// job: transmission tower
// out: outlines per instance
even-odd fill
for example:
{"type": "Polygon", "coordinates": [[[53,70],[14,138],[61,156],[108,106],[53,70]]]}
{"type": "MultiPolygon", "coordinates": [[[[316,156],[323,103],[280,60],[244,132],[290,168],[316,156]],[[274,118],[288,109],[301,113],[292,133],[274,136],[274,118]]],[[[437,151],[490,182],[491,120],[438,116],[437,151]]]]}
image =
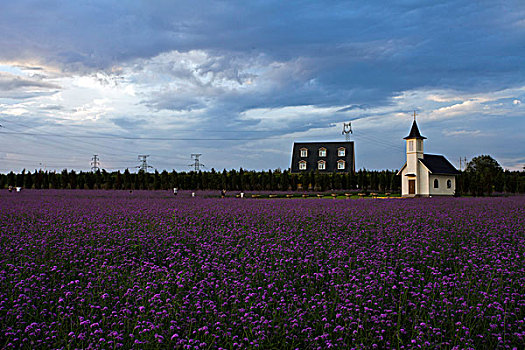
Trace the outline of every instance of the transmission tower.
{"type": "Polygon", "coordinates": [[[92,172],[96,172],[100,170],[100,162],[98,156],[99,155],[93,155],[91,163],[92,167],[91,168],[92,172]]]}
{"type": "Polygon", "coordinates": [[[138,158],[139,161],[141,161],[141,164],[136,167],[145,172],[147,172],[148,168],[153,168],[153,166],[148,165],[147,162],[147,157],[149,157],[149,155],[139,155],[138,158]]]}
{"type": "Polygon", "coordinates": [[[353,134],[352,125],[351,127],[351,122],[348,122],[343,124],[343,129],[342,134],[345,135],[345,138],[348,143],[350,140],[350,134],[353,134]]]}
{"type": "Polygon", "coordinates": [[[201,163],[200,162],[199,157],[203,154],[191,154],[191,156],[195,163],[188,165],[194,167],[194,169],[197,173],[199,171],[201,167],[205,168],[205,165],[201,163]]]}

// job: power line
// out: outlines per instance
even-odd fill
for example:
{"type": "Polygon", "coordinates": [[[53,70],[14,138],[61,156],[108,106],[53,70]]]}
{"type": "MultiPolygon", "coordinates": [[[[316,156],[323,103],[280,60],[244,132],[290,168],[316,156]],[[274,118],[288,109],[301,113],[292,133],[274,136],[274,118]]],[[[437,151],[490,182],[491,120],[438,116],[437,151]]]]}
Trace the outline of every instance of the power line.
{"type": "MultiPolygon", "coordinates": [[[[49,136],[54,137],[60,136],[61,135],[52,134],[44,132],[40,133],[31,133],[27,132],[27,134],[35,134],[33,135],[24,135],[17,131],[12,132],[2,132],[7,135],[12,134],[24,136],[45,137],[49,136]]],[[[90,152],[94,148],[91,146],[100,147],[100,144],[95,143],[82,140],[75,140],[70,137],[66,134],[63,134],[62,136],[70,139],[74,142],[89,145],[90,152]]],[[[54,147],[71,150],[71,147],[64,147],[62,143],[53,140],[45,139],[46,143],[54,147]]],[[[6,121],[15,125],[30,129],[33,129],[33,127],[24,124],[11,121],[6,121]]],[[[117,147],[113,146],[111,148],[118,151],[127,152],[130,150],[128,149],[124,150],[117,147]]],[[[104,153],[116,156],[121,156],[107,151],[104,153]]],[[[86,150],[89,149],[84,146],[77,146],[82,147],[86,150]]]]}
{"type": "Polygon", "coordinates": [[[138,141],[142,140],[147,141],[206,141],[210,140],[219,141],[247,141],[254,140],[277,139],[281,138],[284,136],[274,137],[264,137],[242,138],[217,138],[179,137],[139,137],[111,135],[69,135],[59,134],[43,133],[21,132],[8,132],[0,131],[1,134],[21,135],[34,136],[66,137],[70,138],[103,139],[110,139],[133,140],[138,141]]]}
{"type": "MultiPolygon", "coordinates": [[[[191,137],[193,138],[185,137],[142,137],[130,136],[108,135],[70,135],[46,133],[22,132],[12,132],[0,131],[0,133],[5,134],[37,136],[64,137],[72,138],[101,139],[115,139],[139,141],[206,141],[247,141],[258,140],[281,139],[288,136],[262,137],[240,138],[209,138],[191,137]]],[[[385,142],[374,137],[367,136],[361,133],[354,134],[351,128],[351,124],[348,123],[349,132],[353,134],[356,137],[361,137],[390,148],[405,149],[402,147],[393,145],[385,142]]],[[[269,131],[259,131],[262,132],[271,132],[269,131]]],[[[241,133],[246,131],[237,131],[241,133]]],[[[236,131],[227,131],[230,132],[238,132],[236,131]]]]}

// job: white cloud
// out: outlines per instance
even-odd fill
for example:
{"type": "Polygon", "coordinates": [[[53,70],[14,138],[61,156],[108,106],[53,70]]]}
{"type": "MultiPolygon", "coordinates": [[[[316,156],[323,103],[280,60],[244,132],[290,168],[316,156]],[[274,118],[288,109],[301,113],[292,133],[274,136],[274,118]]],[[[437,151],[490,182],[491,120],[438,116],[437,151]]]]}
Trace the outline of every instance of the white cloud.
{"type": "Polygon", "coordinates": [[[2,113],[8,115],[17,116],[21,116],[29,112],[28,111],[28,110],[22,107],[20,107],[17,105],[11,106],[7,105],[3,105],[1,106],[0,107],[0,113],[2,113]]]}
{"type": "MultiPolygon", "coordinates": [[[[395,168],[397,163],[383,155],[403,147],[402,140],[409,128],[413,110],[418,110],[418,120],[425,136],[435,135],[428,143],[440,153],[444,145],[460,142],[462,136],[477,137],[483,135],[480,117],[508,117],[525,96],[525,87],[521,87],[484,93],[468,93],[463,91],[442,89],[417,89],[402,91],[381,105],[369,105],[364,108],[354,108],[356,102],[349,98],[347,105],[328,103],[321,105],[296,103],[293,88],[300,89],[315,98],[325,88],[309,69],[310,63],[305,58],[279,62],[262,55],[231,57],[222,54],[199,50],[187,52],[171,51],[148,59],[139,59],[122,64],[113,69],[85,74],[58,74],[43,67],[38,69],[39,77],[30,77],[31,69],[4,69],[5,74],[19,74],[20,78],[61,87],[47,95],[32,96],[20,101],[4,101],[0,108],[1,113],[19,118],[26,118],[35,130],[44,132],[105,133],[154,137],[191,137],[204,134],[199,130],[214,130],[213,137],[250,138],[253,134],[220,134],[221,130],[227,130],[233,126],[237,129],[255,131],[271,131],[257,136],[252,140],[229,142],[146,142],[103,140],[92,141],[91,144],[110,150],[123,158],[129,155],[131,149],[147,149],[160,158],[169,159],[175,149],[184,152],[205,152],[213,161],[208,161],[208,167],[283,168],[289,166],[288,154],[291,143],[296,140],[342,139],[340,125],[344,121],[352,121],[360,159],[358,167],[395,168]],[[243,157],[243,149],[255,147],[262,152],[255,157],[243,157]],[[366,152],[382,152],[371,158],[366,152]],[[115,144],[130,145],[118,149],[115,144]],[[224,159],[225,152],[234,159],[224,159]],[[447,136],[443,138],[436,137],[436,133],[447,136]]],[[[74,149],[87,154],[101,148],[79,143],[74,149]]],[[[23,85],[19,91],[26,92],[33,87],[23,85]]],[[[158,167],[173,167],[168,163],[158,167]]]]}

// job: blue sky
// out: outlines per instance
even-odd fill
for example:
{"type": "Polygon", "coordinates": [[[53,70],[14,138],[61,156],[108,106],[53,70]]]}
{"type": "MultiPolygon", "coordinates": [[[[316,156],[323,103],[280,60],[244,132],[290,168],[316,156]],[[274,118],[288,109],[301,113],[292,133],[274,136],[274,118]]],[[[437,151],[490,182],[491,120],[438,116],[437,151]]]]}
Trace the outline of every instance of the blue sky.
{"type": "Polygon", "coordinates": [[[149,154],[149,164],[160,170],[189,170],[190,153],[202,153],[201,160],[208,168],[281,169],[289,168],[293,141],[345,140],[341,133],[343,122],[353,121],[357,168],[378,169],[399,169],[405,161],[403,138],[410,129],[413,111],[417,110],[420,132],[426,137],[425,152],[444,155],[459,168],[459,158],[490,154],[506,169],[522,169],[525,164],[525,70],[525,3],[521,1],[285,1],[25,1],[0,2],[0,171],[89,169],[92,155],[98,153],[102,166],[110,171],[138,165],[137,154],[149,154]]]}

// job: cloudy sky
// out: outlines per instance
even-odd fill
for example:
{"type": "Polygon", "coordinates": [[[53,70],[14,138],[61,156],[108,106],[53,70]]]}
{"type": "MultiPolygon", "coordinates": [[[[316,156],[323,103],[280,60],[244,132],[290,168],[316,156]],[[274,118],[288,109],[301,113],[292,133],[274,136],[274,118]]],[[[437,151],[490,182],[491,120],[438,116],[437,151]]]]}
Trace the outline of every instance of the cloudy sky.
{"type": "Polygon", "coordinates": [[[426,153],[443,154],[459,168],[459,158],[490,154],[506,169],[522,169],[525,163],[525,1],[432,0],[374,1],[155,1],[33,1],[1,1],[0,7],[0,172],[41,169],[89,169],[92,155],[97,154],[104,169],[113,170],[136,167],[138,154],[149,154],[148,162],[158,170],[190,170],[191,153],[199,153],[207,169],[289,169],[293,141],[340,141],[343,122],[353,121],[357,168],[378,169],[399,169],[404,162],[404,143],[416,109],[421,132],[426,138],[426,153]]]}

